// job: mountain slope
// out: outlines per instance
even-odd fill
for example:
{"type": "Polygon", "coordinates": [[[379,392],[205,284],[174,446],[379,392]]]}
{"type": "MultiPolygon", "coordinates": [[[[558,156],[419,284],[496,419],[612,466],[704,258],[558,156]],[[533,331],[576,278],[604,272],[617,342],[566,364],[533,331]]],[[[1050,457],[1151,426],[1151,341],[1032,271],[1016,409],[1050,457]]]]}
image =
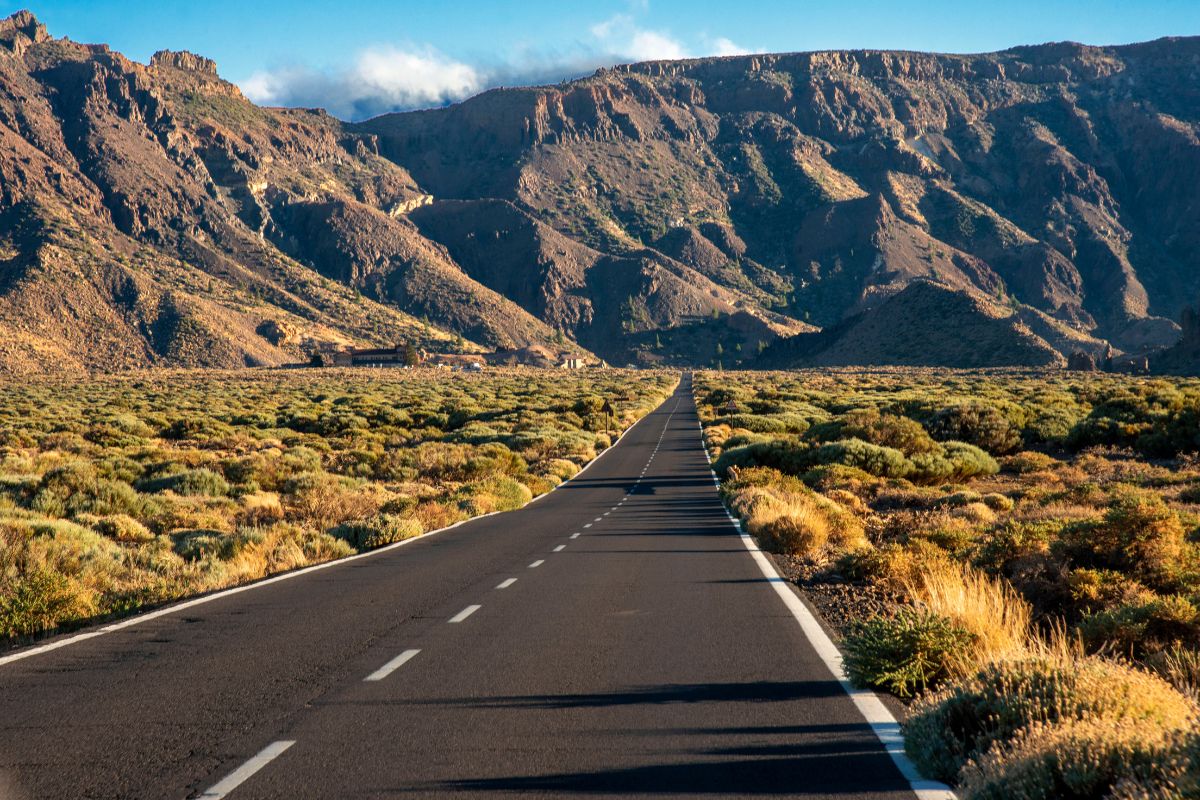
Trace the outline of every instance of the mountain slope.
{"type": "Polygon", "coordinates": [[[632,252],[648,241],[725,286],[766,292],[759,300],[798,319],[829,325],[877,305],[915,280],[929,280],[994,297],[1010,297],[1087,335],[1129,350],[1168,344],[1179,335],[1172,320],[1200,289],[1200,270],[1196,270],[1200,100],[1195,79],[1200,39],[1172,39],[1107,49],[1062,43],[970,56],[862,51],[746,56],[628,65],[555,87],[496,90],[448,108],[380,117],[357,127],[379,136],[381,152],[407,169],[438,197],[505,198],[564,233],[605,252],[632,252]],[[698,233],[706,229],[738,245],[731,251],[698,233]],[[718,251],[733,265],[723,275],[718,251]]]}
{"type": "Polygon", "coordinates": [[[753,365],[760,350],[774,364],[786,352],[812,359],[814,341],[842,363],[887,359],[1049,365],[1074,351],[1142,353],[1177,341],[1175,319],[1200,291],[1200,39],[1175,39],[1118,47],[1053,44],[975,56],[857,51],[748,56],[625,65],[557,86],[494,90],[446,108],[389,115],[351,126],[318,110],[257,108],[200,56],[163,50],[143,66],[100,46],[53,39],[33,16],[24,11],[0,22],[0,372],[285,363],[325,346],[411,341],[432,347],[544,347],[592,351],[613,363],[753,365]],[[925,310],[945,309],[991,345],[939,341],[952,333],[925,310]],[[872,339],[867,332],[881,319],[901,342],[872,339]]]}

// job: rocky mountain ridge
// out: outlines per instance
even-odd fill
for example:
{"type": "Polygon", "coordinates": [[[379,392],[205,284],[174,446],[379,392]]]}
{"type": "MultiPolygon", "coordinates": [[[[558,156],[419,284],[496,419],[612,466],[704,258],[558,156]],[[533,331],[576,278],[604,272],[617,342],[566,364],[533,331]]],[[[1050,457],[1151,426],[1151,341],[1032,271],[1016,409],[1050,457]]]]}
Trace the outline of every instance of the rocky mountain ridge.
{"type": "Polygon", "coordinates": [[[27,11],[0,22],[0,372],[286,363],[324,346],[412,341],[438,349],[546,345],[590,351],[612,362],[696,364],[884,363],[1062,364],[1070,353],[1138,353],[1174,344],[1183,307],[1199,294],[1200,39],[1173,39],[1119,47],[1055,44],[970,56],[860,51],[748,56],[625,65],[557,86],[493,90],[453,106],[346,124],[321,111],[254,107],[204,56],[161,50],[144,66],[100,46],[55,39],[27,11]],[[949,331],[938,313],[958,320],[949,331]]]}

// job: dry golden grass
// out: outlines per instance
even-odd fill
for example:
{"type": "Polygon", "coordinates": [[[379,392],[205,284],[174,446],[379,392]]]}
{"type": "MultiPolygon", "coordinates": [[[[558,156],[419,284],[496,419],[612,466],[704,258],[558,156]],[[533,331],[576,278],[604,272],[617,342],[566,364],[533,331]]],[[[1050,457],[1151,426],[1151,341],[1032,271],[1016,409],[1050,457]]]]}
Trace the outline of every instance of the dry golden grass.
{"type": "Polygon", "coordinates": [[[1021,657],[1027,653],[1030,640],[1032,613],[1030,605],[1008,584],[967,566],[949,562],[932,562],[926,564],[914,577],[905,581],[904,588],[915,604],[933,613],[951,620],[960,627],[970,632],[974,638],[972,646],[954,667],[957,674],[963,676],[972,673],[984,663],[1021,657]]]}

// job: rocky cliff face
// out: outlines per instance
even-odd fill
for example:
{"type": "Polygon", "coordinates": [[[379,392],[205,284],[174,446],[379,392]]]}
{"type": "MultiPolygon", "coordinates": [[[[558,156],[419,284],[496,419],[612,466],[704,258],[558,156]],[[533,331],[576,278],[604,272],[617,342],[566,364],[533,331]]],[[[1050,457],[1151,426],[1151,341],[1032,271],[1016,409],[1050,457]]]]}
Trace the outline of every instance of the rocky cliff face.
{"type": "Polygon", "coordinates": [[[554,87],[495,90],[454,106],[347,125],[319,111],[256,108],[201,55],[163,50],[142,66],[104,47],[53,39],[31,14],[21,12],[0,23],[0,371],[281,363],[325,343],[445,342],[456,336],[484,346],[520,347],[569,340],[617,363],[752,363],[759,350],[833,364],[876,361],[943,362],[1050,364],[1073,352],[1141,351],[1176,341],[1182,301],[1199,295],[1200,39],[1176,39],[1115,48],[1050,45],[975,56],[845,51],[634,64],[554,87]],[[941,309],[981,338],[937,347],[951,332],[931,312],[941,309]],[[922,343],[896,351],[887,338],[922,343]]]}
{"type": "Polygon", "coordinates": [[[446,109],[381,117],[359,127],[380,136],[381,152],[410,169],[416,180],[438,196],[506,198],[564,233],[606,253],[633,252],[648,243],[711,278],[797,320],[828,326],[877,307],[915,281],[929,281],[1049,317],[1069,329],[1055,335],[1105,341],[1131,351],[1172,343],[1182,302],[1200,288],[1196,259],[1200,154],[1200,39],[1172,39],[1109,49],[1063,43],[971,56],[859,51],[756,56],[629,65],[555,88],[497,90],[446,109]]]}

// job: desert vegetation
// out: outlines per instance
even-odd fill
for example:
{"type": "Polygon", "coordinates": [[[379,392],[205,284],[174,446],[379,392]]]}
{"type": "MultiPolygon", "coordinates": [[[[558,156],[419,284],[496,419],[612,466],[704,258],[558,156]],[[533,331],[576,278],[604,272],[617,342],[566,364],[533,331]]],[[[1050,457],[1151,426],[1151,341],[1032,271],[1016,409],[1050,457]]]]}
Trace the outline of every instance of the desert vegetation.
{"type": "Polygon", "coordinates": [[[517,508],[570,477],[611,443],[600,407],[607,398],[616,409],[612,437],[662,401],[678,380],[674,373],[613,371],[578,373],[518,370],[472,375],[433,370],[349,370],[313,372],[166,372],[75,381],[48,379],[0,385],[0,637],[14,640],[400,541],[480,514],[517,508]]]}
{"type": "Polygon", "coordinates": [[[956,784],[965,798],[1175,798],[1200,794],[1200,741],[1197,699],[1200,676],[1200,381],[1025,371],[960,372],[910,369],[701,374],[695,384],[706,436],[727,504],[840,630],[847,672],[855,683],[893,693],[909,702],[905,729],[907,751],[926,775],[956,784]]]}

